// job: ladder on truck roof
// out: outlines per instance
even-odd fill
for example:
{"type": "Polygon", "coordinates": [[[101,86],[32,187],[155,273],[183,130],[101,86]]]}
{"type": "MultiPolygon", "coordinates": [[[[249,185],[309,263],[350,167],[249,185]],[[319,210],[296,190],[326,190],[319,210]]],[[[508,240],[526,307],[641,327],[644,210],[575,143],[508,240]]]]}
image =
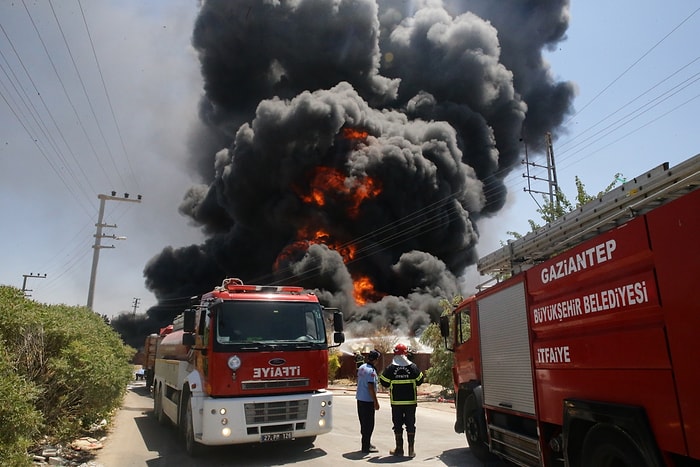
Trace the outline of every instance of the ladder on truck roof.
{"type": "Polygon", "coordinates": [[[515,274],[579,244],[596,235],[609,230],[700,187],[700,153],[670,169],[667,162],[633,179],[546,225],[516,240],[511,241],[500,249],[481,258],[477,264],[477,269],[482,275],[515,274]]]}

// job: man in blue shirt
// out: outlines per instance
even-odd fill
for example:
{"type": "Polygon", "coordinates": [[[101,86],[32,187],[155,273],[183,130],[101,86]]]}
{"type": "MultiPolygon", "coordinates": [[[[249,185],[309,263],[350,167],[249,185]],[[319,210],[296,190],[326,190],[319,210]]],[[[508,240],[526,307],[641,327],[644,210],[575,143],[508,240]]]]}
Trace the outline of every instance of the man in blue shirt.
{"type": "Polygon", "coordinates": [[[380,408],[377,396],[377,390],[378,376],[375,364],[381,355],[377,350],[371,350],[368,355],[365,363],[358,368],[357,373],[357,389],[356,393],[358,417],[359,417],[361,433],[361,449],[363,453],[369,453],[378,452],[377,448],[371,444],[371,436],[373,432],[375,424],[375,412],[380,408]]]}

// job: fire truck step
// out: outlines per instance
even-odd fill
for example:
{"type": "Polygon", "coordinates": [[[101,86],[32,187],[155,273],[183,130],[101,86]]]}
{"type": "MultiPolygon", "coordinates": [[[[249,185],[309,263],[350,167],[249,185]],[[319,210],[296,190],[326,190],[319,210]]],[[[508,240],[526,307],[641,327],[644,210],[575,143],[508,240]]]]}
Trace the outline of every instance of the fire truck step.
{"type": "Polygon", "coordinates": [[[526,466],[540,466],[540,449],[538,440],[497,426],[489,425],[490,436],[491,440],[491,451],[496,454],[519,465],[526,466]]]}

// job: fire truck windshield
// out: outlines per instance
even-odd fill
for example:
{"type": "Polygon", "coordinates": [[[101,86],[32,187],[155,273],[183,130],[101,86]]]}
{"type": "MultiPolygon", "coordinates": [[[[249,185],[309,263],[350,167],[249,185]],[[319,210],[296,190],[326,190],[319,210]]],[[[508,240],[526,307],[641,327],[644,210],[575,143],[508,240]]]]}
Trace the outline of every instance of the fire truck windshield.
{"type": "Polygon", "coordinates": [[[321,305],[312,303],[259,301],[236,301],[223,303],[216,307],[215,320],[216,340],[218,344],[264,344],[278,343],[301,344],[325,344],[326,338],[321,305]]]}

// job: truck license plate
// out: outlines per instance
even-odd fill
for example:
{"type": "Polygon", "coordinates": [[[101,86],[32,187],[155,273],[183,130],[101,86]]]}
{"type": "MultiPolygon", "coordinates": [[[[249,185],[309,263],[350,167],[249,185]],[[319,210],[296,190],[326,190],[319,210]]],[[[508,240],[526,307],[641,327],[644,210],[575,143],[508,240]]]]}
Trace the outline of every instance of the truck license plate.
{"type": "Polygon", "coordinates": [[[284,432],[282,433],[265,434],[261,435],[261,442],[271,442],[285,440],[292,440],[292,432],[284,432]]]}

